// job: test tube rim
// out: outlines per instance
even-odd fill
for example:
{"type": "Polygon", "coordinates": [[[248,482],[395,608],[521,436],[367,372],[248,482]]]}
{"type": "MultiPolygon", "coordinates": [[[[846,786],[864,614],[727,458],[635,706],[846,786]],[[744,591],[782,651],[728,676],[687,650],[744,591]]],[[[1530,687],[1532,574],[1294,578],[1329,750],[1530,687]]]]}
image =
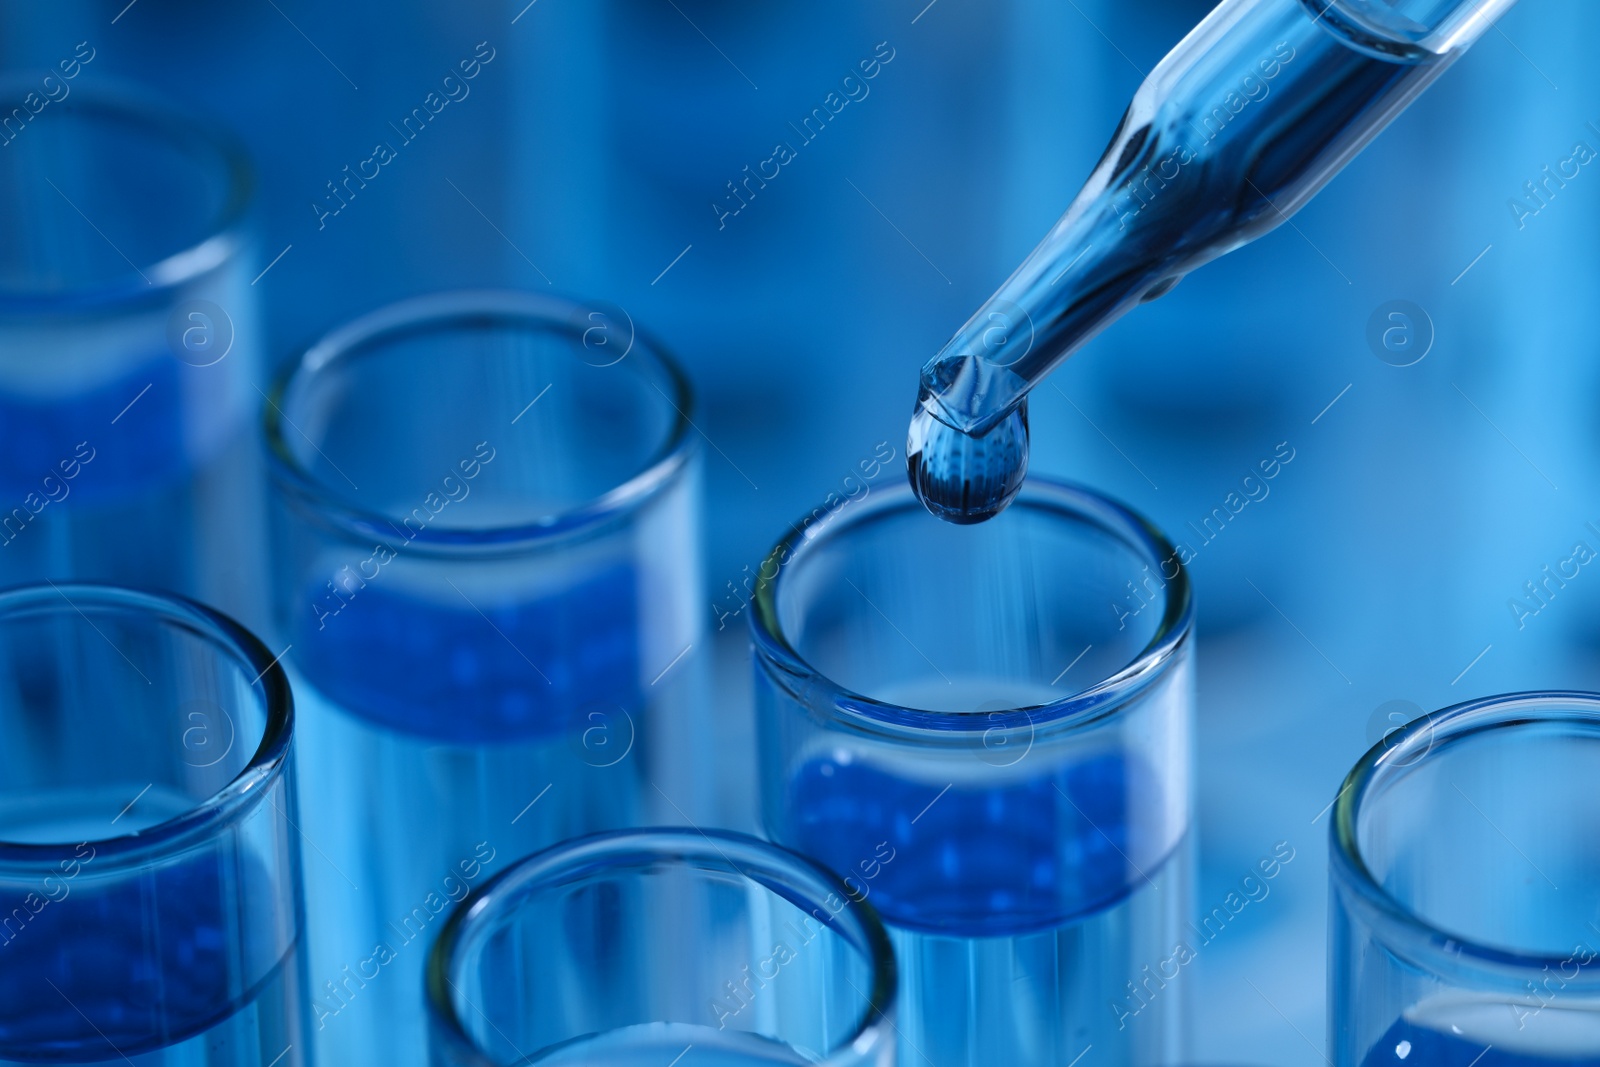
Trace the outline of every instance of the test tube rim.
{"type": "Polygon", "coordinates": [[[908,708],[875,699],[838,685],[803,659],[784,634],[777,610],[778,589],[786,568],[792,567],[806,548],[893,510],[927,515],[908,484],[900,484],[854,506],[847,518],[842,508],[808,528],[797,522],[771,550],[758,571],[750,621],[756,658],[780,684],[786,684],[778,675],[804,679],[807,688],[824,698],[805,702],[844,726],[899,738],[946,739],[957,745],[993,731],[1021,729],[1036,737],[1036,730],[1078,729],[1126,707],[1176,661],[1193,633],[1193,597],[1187,569],[1174,546],[1159,529],[1133,509],[1086,486],[1044,476],[1030,476],[1009,508],[1041,508],[1067,515],[1112,534],[1139,553],[1163,580],[1167,593],[1163,617],[1145,648],[1118,671],[1090,686],[1049,703],[1014,709],[982,712],[942,712],[908,708]],[[768,564],[788,555],[767,578],[768,564]],[[1172,562],[1176,572],[1168,578],[1162,564],[1172,562]]]}
{"type": "MultiPolygon", "coordinates": [[[[287,676],[280,660],[254,634],[221,612],[174,593],[100,583],[54,582],[14,586],[0,591],[0,619],[22,612],[81,613],[84,607],[151,613],[163,624],[182,627],[208,640],[218,653],[234,656],[240,670],[255,675],[264,712],[263,735],[251,758],[225,786],[178,815],[148,828],[88,842],[94,849],[94,869],[99,874],[151,866],[193,848],[243,820],[267,800],[272,785],[286,773],[294,728],[294,703],[287,676]]],[[[83,859],[76,851],[80,843],[18,843],[0,839],[0,875],[10,878],[55,873],[57,863],[83,859]]]]}
{"type": "MultiPolygon", "coordinates": [[[[77,85],[58,105],[74,112],[84,110],[134,124],[183,148],[211,155],[225,178],[227,190],[214,217],[204,228],[206,236],[161,258],[104,281],[57,290],[0,287],[0,315],[53,315],[122,314],[131,308],[170,302],[175,293],[224,265],[249,245],[247,231],[256,180],[249,154],[230,129],[143,86],[121,78],[109,77],[77,85]]],[[[45,73],[22,70],[0,74],[0,99],[10,99],[14,89],[34,90],[45,73]]]]}
{"type": "MultiPolygon", "coordinates": [[[[435,329],[448,324],[492,321],[533,322],[542,330],[569,328],[573,314],[601,304],[562,296],[503,289],[464,289],[433,292],[391,303],[359,317],[326,334],[285,367],[274,380],[262,408],[263,430],[273,479],[308,518],[336,532],[364,540],[393,541],[401,516],[389,516],[352,502],[338,486],[309,472],[288,445],[283,407],[292,389],[339,359],[379,347],[385,338],[415,329],[435,329]]],[[[634,324],[634,342],[625,362],[636,368],[642,361],[668,389],[661,394],[675,410],[671,425],[657,449],[632,476],[604,493],[577,506],[527,522],[486,528],[426,527],[405,541],[407,554],[445,557],[513,554],[549,544],[558,544],[629,516],[666,491],[689,466],[698,446],[692,431],[693,391],[687,376],[663,344],[634,324]]]]}
{"type": "MultiPolygon", "coordinates": [[[[1600,734],[1600,693],[1574,690],[1534,690],[1495,695],[1462,702],[1413,720],[1369,749],[1345,777],[1334,803],[1329,831],[1330,875],[1335,891],[1385,949],[1431,975],[1460,981],[1515,985],[1550,968],[1561,970],[1571,953],[1550,954],[1497,947],[1449,932],[1421,917],[1381,886],[1361,854],[1358,827],[1362,801],[1390,776],[1401,775],[1431,756],[1441,745],[1486,731],[1559,720],[1588,722],[1600,734]]],[[[1600,992],[1600,974],[1581,972],[1566,985],[1600,992]]]]}
{"type": "Polygon", "coordinates": [[[646,827],[592,834],[565,840],[521,858],[471,891],[451,913],[428,954],[425,978],[427,1009],[436,1038],[449,1043],[452,1061],[473,1067],[499,1067],[468,1034],[455,1004],[459,989],[451,977],[455,958],[500,928],[491,924],[494,912],[517,909],[537,890],[603,870],[642,866],[664,860],[688,865],[699,859],[715,869],[749,879],[794,903],[805,899],[826,910],[825,896],[833,893],[850,903],[823,923],[837,930],[839,917],[851,911],[854,929],[840,932],[864,954],[872,972],[866,1008],[850,1035],[828,1052],[818,1067],[873,1061],[876,1051],[894,1044],[894,1007],[898,991],[898,967],[889,935],[875,909],[863,899],[855,899],[837,874],[810,858],[778,844],[729,830],[676,827],[646,827]]]}

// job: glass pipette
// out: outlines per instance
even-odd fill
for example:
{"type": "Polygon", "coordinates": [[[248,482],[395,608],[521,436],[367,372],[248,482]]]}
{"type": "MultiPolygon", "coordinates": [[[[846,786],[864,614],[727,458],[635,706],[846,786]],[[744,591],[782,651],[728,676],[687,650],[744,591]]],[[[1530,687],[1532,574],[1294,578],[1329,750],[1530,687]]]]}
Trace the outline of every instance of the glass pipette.
{"type": "Polygon", "coordinates": [[[981,522],[1002,510],[1020,488],[1028,457],[1026,394],[1064,360],[1130,308],[1168,292],[1188,272],[1266,233],[1291,217],[1517,0],[1225,0],[1162,61],[1137,90],[1103,158],[1067,211],[1018,269],[924,368],[907,447],[910,483],[931,513],[957,523],[981,522]]]}

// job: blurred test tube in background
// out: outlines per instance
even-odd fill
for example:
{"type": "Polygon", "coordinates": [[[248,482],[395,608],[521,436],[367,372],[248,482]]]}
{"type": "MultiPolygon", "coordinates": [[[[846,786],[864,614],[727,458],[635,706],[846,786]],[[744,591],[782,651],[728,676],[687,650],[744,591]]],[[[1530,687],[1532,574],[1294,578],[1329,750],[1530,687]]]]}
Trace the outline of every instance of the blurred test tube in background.
{"type": "Polygon", "coordinates": [[[472,292],[422,297],[375,312],[315,344],[277,387],[266,417],[275,495],[275,617],[303,713],[304,829],[316,848],[307,871],[315,1037],[330,1062],[422,1063],[422,961],[445,908],[514,858],[578,834],[655,822],[702,821],[701,789],[711,753],[700,684],[699,457],[687,381],[620,309],[538,295],[472,292]]]}
{"type": "Polygon", "coordinates": [[[0,90],[0,199],[8,205],[9,223],[0,230],[0,544],[0,585],[36,579],[87,579],[160,587],[205,600],[256,626],[261,620],[263,513],[254,414],[259,405],[255,306],[246,216],[251,190],[250,168],[231,139],[130,88],[89,87],[77,81],[96,54],[85,44],[44,75],[8,78],[0,90]]]}

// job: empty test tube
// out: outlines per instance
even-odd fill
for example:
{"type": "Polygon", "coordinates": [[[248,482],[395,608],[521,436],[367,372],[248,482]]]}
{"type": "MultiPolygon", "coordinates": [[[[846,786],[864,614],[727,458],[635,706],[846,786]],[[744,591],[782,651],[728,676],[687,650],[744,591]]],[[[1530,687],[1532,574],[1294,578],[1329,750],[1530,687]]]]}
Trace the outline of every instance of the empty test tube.
{"type": "Polygon", "coordinates": [[[896,971],[892,950],[882,924],[853,883],[781,848],[739,834],[685,828],[603,834],[568,842],[520,861],[457,908],[430,955],[427,980],[432,1067],[590,1067],[891,1067],[895,1060],[896,971]]]}

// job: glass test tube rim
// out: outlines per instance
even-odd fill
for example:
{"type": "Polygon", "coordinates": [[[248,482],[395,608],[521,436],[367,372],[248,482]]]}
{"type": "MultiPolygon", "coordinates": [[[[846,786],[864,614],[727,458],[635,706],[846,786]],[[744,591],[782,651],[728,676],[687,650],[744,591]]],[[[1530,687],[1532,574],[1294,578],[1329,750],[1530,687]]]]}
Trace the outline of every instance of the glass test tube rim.
{"type": "MultiPolygon", "coordinates": [[[[134,832],[92,841],[96,870],[105,873],[150,866],[196,846],[246,819],[267,798],[271,786],[285,772],[293,738],[294,706],[288,679],[282,664],[259,639],[234,620],[202,604],[176,594],[106,584],[63,582],[17,586],[0,591],[0,619],[26,614],[78,614],[103,609],[146,614],[162,625],[180,627],[208,640],[218,653],[233,656],[239,669],[256,677],[249,689],[259,686],[264,715],[263,735],[251,759],[225,786],[173,818],[134,832]]],[[[23,877],[77,858],[77,843],[16,843],[0,839],[0,876],[23,877]]]]}
{"type": "Polygon", "coordinates": [[[852,918],[843,936],[856,938],[872,970],[867,1008],[853,1031],[818,1064],[825,1067],[841,1058],[852,1062],[895,1040],[892,1017],[898,990],[898,969],[889,935],[875,909],[863,899],[855,899],[837,875],[810,858],[779,845],[733,831],[676,827],[650,827],[598,833],[566,840],[522,858],[475,889],[453,910],[429,952],[425,976],[428,1012],[456,1056],[479,1067],[498,1067],[467,1034],[454,1002],[453,960],[499,929],[491,924],[498,913],[510,914],[538,890],[598,872],[667,861],[689,866],[698,861],[713,865],[709,868],[744,877],[795,903],[806,902],[806,911],[829,910],[823,902],[830,893],[848,901],[850,906],[822,921],[834,928],[847,914],[852,918]]]}
{"type": "Polygon", "coordinates": [[[791,644],[780,623],[777,608],[778,588],[786,570],[795,566],[809,548],[868,523],[909,512],[929,519],[908,484],[903,483],[827,517],[807,528],[798,522],[773,548],[758,571],[750,623],[757,660],[792,678],[802,679],[826,700],[802,700],[811,707],[824,707],[833,720],[847,728],[929,743],[968,744],[973,736],[1000,730],[1076,730],[1124,707],[1139,693],[1164,674],[1193,634],[1193,599],[1188,573],[1173,545],[1158,528],[1134,510],[1088,487],[1043,476],[1030,476],[1009,508],[1053,511],[1093,526],[1132,547],[1163,582],[1166,595],[1163,615],[1147,646],[1126,665],[1093,685],[1046,704],[989,712],[945,712],[903,708],[844,688],[810,665],[791,644]],[[1169,578],[1164,565],[1169,562],[1176,571],[1169,578]]]}
{"type": "MultiPolygon", "coordinates": [[[[1349,772],[1333,805],[1334,816],[1330,824],[1330,876],[1350,911],[1370,928],[1375,941],[1426,973],[1470,986],[1487,980],[1495,985],[1541,977],[1547,968],[1561,972],[1570,952],[1548,954],[1495,947],[1440,929],[1403,904],[1379,884],[1362,856],[1357,831],[1362,802],[1373,788],[1429,758],[1446,743],[1491,730],[1539,722],[1572,721],[1590,724],[1600,734],[1600,692],[1545,690],[1496,695],[1463,702],[1420,717],[1374,745],[1349,772]]],[[[1587,991],[1600,991],[1600,974],[1585,972],[1566,983],[1587,991]]]]}
{"type": "MultiPolygon", "coordinates": [[[[241,141],[227,127],[191,111],[138,84],[121,78],[107,77],[75,86],[56,107],[71,107],[133,124],[188,150],[211,156],[225,178],[227,191],[203,238],[150,264],[134,266],[129,273],[102,282],[60,289],[13,289],[0,284],[0,315],[33,314],[82,316],[92,314],[124,314],[128,309],[170,302],[174,294],[231,260],[248,245],[248,221],[256,179],[251,160],[241,141]]],[[[0,99],[13,99],[21,90],[36,91],[41,77],[26,71],[0,74],[0,99]]]]}
{"type": "MultiPolygon", "coordinates": [[[[466,289],[430,293],[401,300],[368,313],[328,333],[285,367],[271,384],[262,413],[271,474],[291,502],[302,506],[311,520],[357,539],[392,539],[402,516],[389,516],[354,503],[337,485],[308,471],[288,445],[284,407],[293,390],[305,387],[321,370],[342,359],[381,354],[382,344],[393,336],[450,325],[501,321],[533,323],[540,331],[563,327],[581,337],[583,330],[573,324],[573,316],[600,305],[562,296],[501,289],[466,289]]],[[[697,448],[692,419],[693,393],[688,377],[662,343],[630,322],[634,342],[616,365],[645,363],[664,399],[674,408],[673,421],[661,444],[638,472],[601,495],[579,505],[529,522],[482,528],[426,527],[407,541],[407,554],[428,556],[495,555],[566,540],[631,515],[671,486],[688,468],[697,448]]]]}

